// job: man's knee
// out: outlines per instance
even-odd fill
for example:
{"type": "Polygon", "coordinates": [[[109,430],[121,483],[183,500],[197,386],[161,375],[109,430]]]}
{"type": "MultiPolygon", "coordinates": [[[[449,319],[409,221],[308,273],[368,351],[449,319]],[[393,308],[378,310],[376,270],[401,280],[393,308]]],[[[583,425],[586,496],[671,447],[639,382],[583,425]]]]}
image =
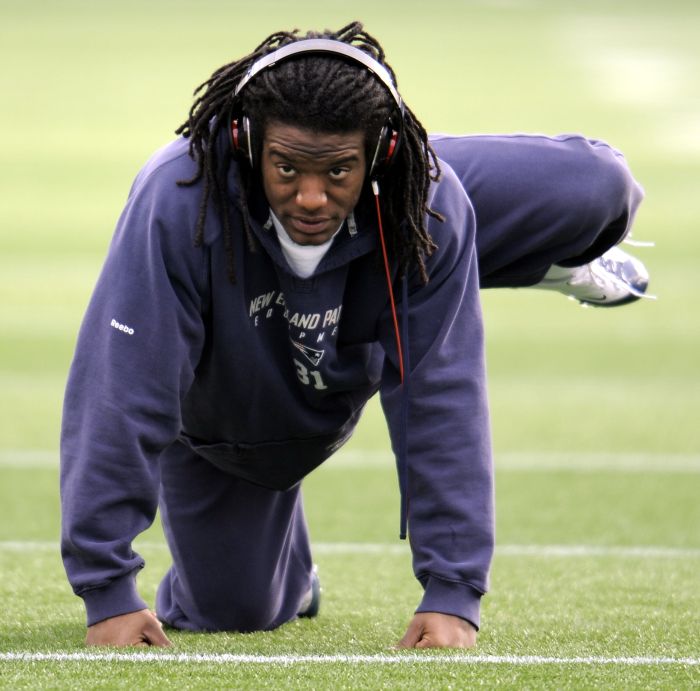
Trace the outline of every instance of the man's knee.
{"type": "Polygon", "coordinates": [[[257,577],[243,580],[229,577],[225,574],[209,574],[185,587],[171,570],[166,576],[159,587],[157,608],[160,619],[177,628],[195,631],[227,631],[248,632],[274,629],[295,617],[302,592],[297,594],[288,581],[285,590],[278,580],[257,577]]]}
{"type": "Polygon", "coordinates": [[[247,632],[267,630],[275,628],[292,617],[293,613],[287,617],[282,616],[283,604],[281,595],[269,589],[250,589],[228,590],[215,593],[211,592],[197,598],[197,607],[208,631],[230,631],[247,632]]]}

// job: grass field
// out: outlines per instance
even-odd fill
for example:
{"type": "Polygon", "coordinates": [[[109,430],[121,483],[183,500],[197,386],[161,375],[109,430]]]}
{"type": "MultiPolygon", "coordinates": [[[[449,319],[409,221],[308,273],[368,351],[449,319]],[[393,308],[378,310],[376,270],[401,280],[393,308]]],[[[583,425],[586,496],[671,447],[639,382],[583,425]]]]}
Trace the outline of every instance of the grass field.
{"type": "MultiPolygon", "coordinates": [[[[287,3],[264,0],[245,6],[211,0],[102,3],[73,0],[51,2],[4,0],[0,5],[0,125],[4,134],[0,188],[0,686],[6,688],[467,688],[697,688],[700,684],[700,342],[698,195],[700,184],[699,6],[690,0],[589,2],[532,0],[403,2],[287,3]],[[384,43],[406,100],[430,130],[460,132],[579,132],[609,141],[624,152],[647,193],[634,234],[657,242],[655,250],[642,250],[659,300],[616,310],[585,310],[557,295],[521,290],[484,294],[497,485],[497,551],[478,644],[474,651],[397,652],[393,648],[420,597],[406,546],[398,541],[398,495],[384,424],[374,402],[349,448],[306,481],[306,506],[324,590],[321,616],[260,635],[171,635],[175,647],[167,651],[86,651],[82,603],[69,590],[58,554],[57,446],[62,392],[78,326],[131,179],[150,152],[168,140],[188,109],[191,90],[217,66],[250,50],[267,34],[282,28],[337,27],[357,17],[384,43]]],[[[138,582],[149,603],[169,558],[157,525],[139,540],[148,565],[138,582]]]]}

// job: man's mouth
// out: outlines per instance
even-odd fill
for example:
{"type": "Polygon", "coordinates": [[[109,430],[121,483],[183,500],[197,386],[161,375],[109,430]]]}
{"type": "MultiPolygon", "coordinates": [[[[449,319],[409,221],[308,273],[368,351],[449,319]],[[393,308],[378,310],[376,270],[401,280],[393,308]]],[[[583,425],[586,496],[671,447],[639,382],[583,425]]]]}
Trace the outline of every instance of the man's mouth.
{"type": "Polygon", "coordinates": [[[291,217],[291,224],[293,229],[302,234],[313,235],[322,232],[326,230],[331,220],[327,217],[291,217]]]}

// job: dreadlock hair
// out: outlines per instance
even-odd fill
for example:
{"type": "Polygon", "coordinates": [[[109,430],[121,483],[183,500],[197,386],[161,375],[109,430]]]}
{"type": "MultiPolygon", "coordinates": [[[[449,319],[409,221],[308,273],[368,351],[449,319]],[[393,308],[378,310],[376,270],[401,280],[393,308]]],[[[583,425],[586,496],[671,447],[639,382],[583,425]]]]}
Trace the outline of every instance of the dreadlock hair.
{"type": "MultiPolygon", "coordinates": [[[[187,120],[175,131],[190,140],[189,153],[198,166],[192,179],[179,181],[179,185],[190,186],[203,179],[203,190],[196,227],[195,244],[202,245],[208,205],[211,200],[221,217],[230,279],[235,282],[230,201],[226,192],[226,179],[233,155],[229,146],[221,157],[217,142],[222,132],[227,132],[233,107],[249,116],[256,150],[253,155],[258,161],[266,125],[271,122],[278,122],[322,133],[364,131],[367,150],[375,145],[381,130],[396,110],[396,104],[384,85],[363,66],[333,54],[308,53],[290,57],[260,72],[234,97],[236,87],[253,63],[266,54],[290,43],[309,38],[326,38],[350,44],[366,52],[386,67],[396,85],[395,73],[386,62],[384,52],[377,40],[364,31],[361,22],[352,22],[336,32],[310,32],[301,37],[298,31],[273,33],[246,57],[218,68],[194,93],[195,98],[187,120]]],[[[441,221],[445,218],[427,206],[430,181],[440,179],[440,170],[436,154],[430,145],[424,128],[409,108],[405,106],[400,144],[390,168],[382,177],[383,203],[388,242],[403,275],[412,265],[416,265],[424,283],[428,280],[424,259],[437,249],[426,228],[426,214],[441,221]]],[[[249,168],[241,164],[239,174],[241,179],[239,205],[248,243],[254,247],[248,204],[252,176],[249,168]]]]}

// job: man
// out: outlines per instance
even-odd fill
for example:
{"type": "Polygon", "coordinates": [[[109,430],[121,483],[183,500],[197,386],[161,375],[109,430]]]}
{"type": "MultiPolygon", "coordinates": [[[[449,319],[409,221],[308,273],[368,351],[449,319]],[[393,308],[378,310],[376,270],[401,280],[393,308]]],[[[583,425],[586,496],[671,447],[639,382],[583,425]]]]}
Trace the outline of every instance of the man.
{"type": "Polygon", "coordinates": [[[273,34],[250,55],[216,71],[201,88],[178,140],[157,153],[136,178],[83,324],[66,392],[62,440],[63,557],[70,582],[87,605],[88,645],[169,645],[160,622],[188,631],[265,630],[317,612],[319,593],[301,501],[300,481],[348,439],[367,400],[379,390],[396,456],[401,494],[401,532],[410,531],[415,573],[426,592],[400,644],[405,647],[472,647],[493,549],[492,472],[478,287],[545,284],[591,304],[622,304],[643,294],[648,280],[641,264],[611,247],[626,235],[641,194],[619,156],[607,146],[578,137],[435,138],[432,147],[422,126],[401,99],[379,44],[355,22],[337,32],[320,35],[273,34]],[[158,591],[155,616],[136,592],[135,575],[144,562],[131,548],[132,539],[151,524],[158,504],[173,562],[158,591]],[[476,201],[477,225],[465,187],[476,201]]]}

